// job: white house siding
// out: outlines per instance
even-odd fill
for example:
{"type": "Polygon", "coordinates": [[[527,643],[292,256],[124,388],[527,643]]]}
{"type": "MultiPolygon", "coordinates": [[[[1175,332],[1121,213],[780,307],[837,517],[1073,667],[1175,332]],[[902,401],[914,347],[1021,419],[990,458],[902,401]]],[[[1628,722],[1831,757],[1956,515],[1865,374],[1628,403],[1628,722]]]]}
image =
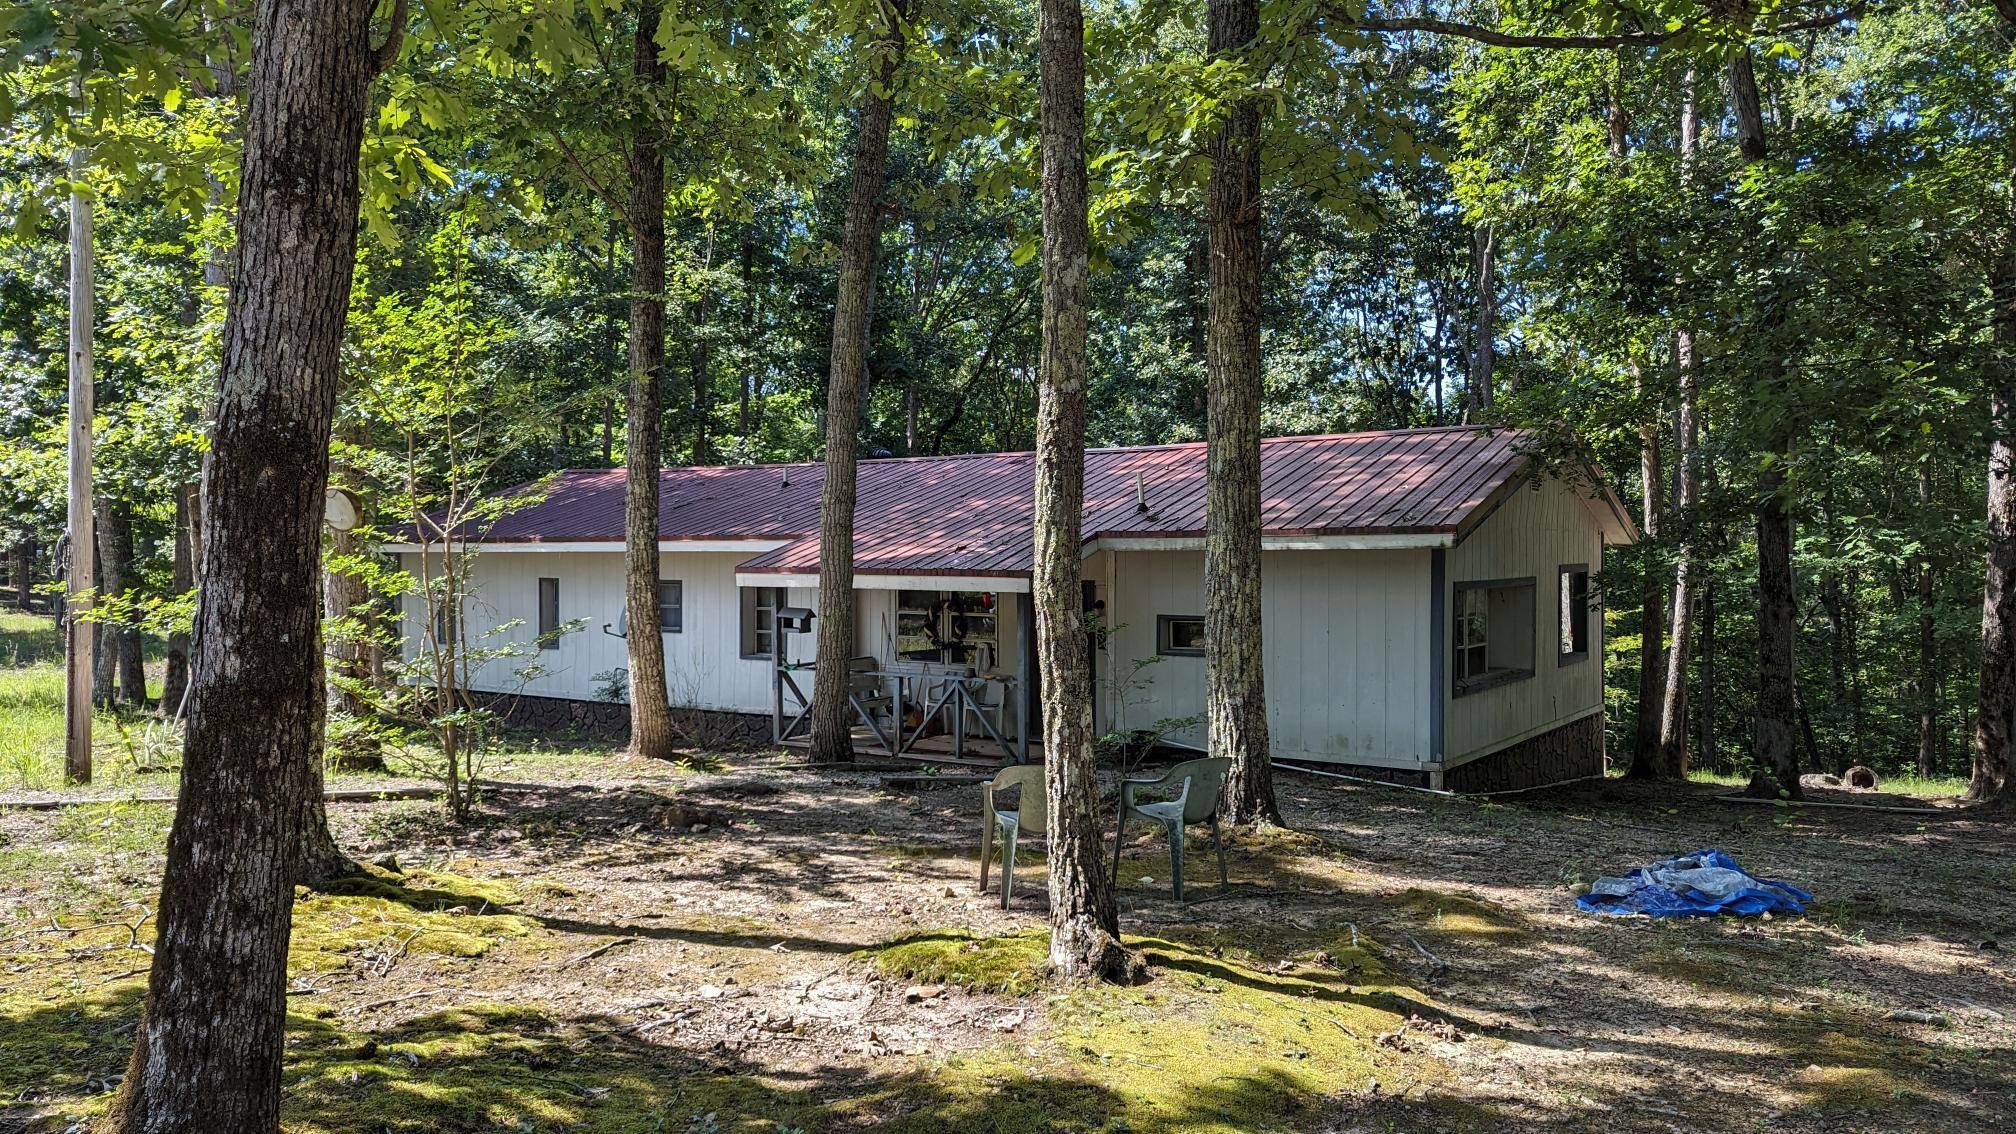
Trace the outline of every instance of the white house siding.
{"type": "MultiPolygon", "coordinates": [[[[1414,768],[1429,759],[1431,739],[1428,638],[1430,595],[1428,550],[1280,550],[1263,553],[1263,630],[1271,741],[1277,758],[1414,768]]],[[[1166,656],[1139,671],[1137,691],[1118,690],[1136,659],[1156,657],[1158,615],[1202,615],[1202,551],[1101,553],[1088,562],[1088,577],[1098,578],[1112,632],[1100,660],[1102,724],[1130,729],[1151,727],[1159,719],[1203,714],[1205,661],[1202,657],[1166,656]]],[[[1177,742],[1198,746],[1204,737],[1201,724],[1171,736],[1177,742]]]]}
{"type": "MultiPolygon", "coordinates": [[[[623,610],[624,558],[619,552],[480,552],[473,566],[464,617],[472,641],[508,621],[521,622],[499,638],[525,645],[528,657],[493,662],[478,672],[470,685],[477,690],[577,699],[594,699],[599,684],[594,675],[628,667],[626,641],[602,631],[605,624],[613,628],[623,610]],[[560,637],[558,650],[531,651],[537,628],[538,578],[560,579],[560,621],[584,620],[582,629],[560,637]],[[512,673],[535,653],[548,674],[523,685],[512,673]]],[[[733,570],[750,552],[666,552],[661,555],[661,578],[683,582],[682,631],[664,634],[669,700],[683,707],[768,714],[771,704],[770,661],[740,657],[740,601],[733,570]]],[[[809,660],[814,654],[814,635],[795,635],[789,643],[794,660],[809,660]]],[[[814,605],[816,593],[794,588],[786,600],[793,605],[814,605]]],[[[408,553],[401,560],[408,572],[417,571],[418,556],[408,553]]],[[[409,616],[418,606],[408,599],[409,616]]]]}
{"type": "Polygon", "coordinates": [[[1602,622],[1598,600],[1592,595],[1589,650],[1585,659],[1565,666],[1559,664],[1560,612],[1557,571],[1564,565],[1587,564],[1593,575],[1602,565],[1602,537],[1582,498],[1559,482],[1548,479],[1519,487],[1460,543],[1446,552],[1445,611],[1453,611],[1455,586],[1463,582],[1532,577],[1535,581],[1533,641],[1534,677],[1455,697],[1449,666],[1453,632],[1445,619],[1441,689],[1444,712],[1444,766],[1460,764],[1593,713],[1602,707],[1602,622]]]}

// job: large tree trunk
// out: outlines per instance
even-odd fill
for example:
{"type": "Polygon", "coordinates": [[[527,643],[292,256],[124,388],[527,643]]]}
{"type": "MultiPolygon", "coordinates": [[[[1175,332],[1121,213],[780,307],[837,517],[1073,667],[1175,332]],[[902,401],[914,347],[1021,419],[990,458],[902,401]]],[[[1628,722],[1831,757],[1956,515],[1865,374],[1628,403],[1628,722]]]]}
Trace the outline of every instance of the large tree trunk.
{"type": "MultiPolygon", "coordinates": [[[[1781,791],[1793,799],[1801,796],[1796,738],[1796,599],[1792,555],[1794,539],[1786,469],[1792,438],[1789,425],[1781,425],[1766,444],[1771,460],[1758,475],[1757,558],[1758,586],[1758,697],[1753,753],[1757,770],[1750,787],[1752,794],[1769,796],[1781,791]]],[[[1768,148],[1751,55],[1747,47],[1738,52],[1729,65],[1731,103],[1737,126],[1739,152],[1745,167],[1759,167],[1768,160],[1768,148]]],[[[1767,297],[1763,333],[1776,338],[1787,322],[1782,298],[1767,297]]]]}
{"type": "MultiPolygon", "coordinates": [[[[1678,528],[1674,584],[1670,607],[1668,649],[1663,671],[1664,685],[1660,700],[1658,746],[1653,764],[1661,778],[1685,779],[1688,773],[1688,669],[1700,553],[1696,512],[1699,506],[1701,478],[1699,447],[1699,368],[1694,329],[1683,325],[1674,333],[1674,351],[1678,385],[1675,432],[1677,451],[1677,487],[1673,515],[1678,528]]],[[[1691,67],[1685,75],[1679,132],[1681,186],[1690,196],[1699,146],[1699,122],[1695,72],[1691,67]]],[[[1688,282],[1683,276],[1677,283],[1684,292],[1688,282]]]]}
{"type": "MultiPolygon", "coordinates": [[[[67,529],[70,562],[64,607],[66,659],[65,705],[66,719],[66,780],[88,784],[92,773],[92,731],[96,669],[96,626],[79,620],[89,612],[90,600],[82,593],[96,586],[96,542],[93,501],[95,270],[94,200],[85,192],[73,191],[70,200],[69,238],[67,378],[68,382],[67,529]]],[[[82,185],[86,156],[81,148],[73,148],[68,159],[73,182],[82,185]]],[[[81,77],[75,91],[82,101],[81,77]]]]}
{"type": "MultiPolygon", "coordinates": [[[[1212,164],[1209,185],[1209,308],[1206,357],[1208,462],[1204,598],[1206,626],[1206,719],[1208,752],[1234,761],[1223,790],[1227,816],[1235,824],[1280,824],[1273,785],[1262,646],[1260,443],[1263,390],[1260,313],[1261,277],[1260,109],[1251,97],[1239,100],[1211,146],[1212,164]]],[[[1207,6],[1208,48],[1214,57],[1233,58],[1252,43],[1259,30],[1258,0],[1211,0],[1207,6]]]]}
{"type": "Polygon", "coordinates": [[[887,23],[871,50],[878,56],[861,104],[838,274],[826,411],[824,475],[821,498],[817,660],[811,717],[810,758],[815,761],[852,761],[854,714],[848,701],[848,663],[854,652],[853,527],[857,487],[857,438],[875,292],[875,263],[882,230],[884,190],[894,82],[903,57],[905,0],[897,0],[885,14],[887,23]]]}
{"type": "Polygon", "coordinates": [[[316,587],[330,432],[353,265],[359,200],[358,161],[369,82],[395,48],[406,10],[398,4],[386,49],[371,48],[372,0],[261,0],[254,14],[252,80],[241,177],[238,267],[226,319],[217,424],[205,467],[205,581],[198,604],[182,788],[167,850],[150,981],[130,1065],[105,1125],[113,1131],[155,1134],[269,1134],[278,1127],[288,938],[302,806],[322,720],[316,587]]]}
{"type": "Polygon", "coordinates": [[[1988,369],[1991,416],[1989,461],[1986,498],[1988,542],[1984,580],[1981,658],[1973,740],[1973,763],[1967,798],[2010,805],[2012,717],[2016,717],[2016,466],[2016,383],[2016,246],[2001,254],[1991,270],[1994,353],[1988,369]]]}
{"type": "Polygon", "coordinates": [[[1044,702],[1045,781],[1049,821],[1050,962],[1068,979],[1123,976],[1132,965],[1120,941],[1112,882],[1105,872],[1093,747],[1093,711],[1082,588],[1081,540],[1083,503],[1089,289],[1089,232],[1082,13],[1078,0],[1040,0],[1039,12],[1042,247],[1041,286],[1043,303],[1037,424],[1033,582],[1037,648],[1044,702]]]}
{"type": "MultiPolygon", "coordinates": [[[[667,759],[674,755],[675,727],[669,703],[658,595],[665,288],[664,166],[658,124],[648,104],[643,107],[630,153],[628,213],[633,255],[629,336],[630,377],[626,442],[626,500],[625,517],[627,646],[631,729],[629,751],[638,756],[667,759]]],[[[641,93],[665,85],[667,72],[654,37],[660,18],[660,6],[652,1],[642,6],[635,31],[633,73],[641,93]]]]}
{"type": "MultiPolygon", "coordinates": [[[[1658,758],[1664,683],[1666,598],[1662,578],[1663,565],[1658,550],[1665,512],[1660,423],[1657,411],[1647,408],[1639,427],[1642,533],[1641,557],[1639,674],[1633,775],[1669,779],[1671,773],[1658,758]]],[[[1650,400],[1643,366],[1638,366],[1636,379],[1641,402],[1650,400]]]]}

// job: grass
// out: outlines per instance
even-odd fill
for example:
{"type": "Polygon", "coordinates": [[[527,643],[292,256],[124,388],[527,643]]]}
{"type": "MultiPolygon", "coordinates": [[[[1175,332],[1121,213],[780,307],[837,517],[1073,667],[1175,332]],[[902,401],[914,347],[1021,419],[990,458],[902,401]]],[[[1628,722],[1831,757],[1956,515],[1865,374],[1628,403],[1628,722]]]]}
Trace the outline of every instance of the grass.
{"type": "MultiPolygon", "coordinates": [[[[37,791],[56,790],[64,786],[64,680],[61,636],[50,617],[0,610],[0,789],[37,791]]],[[[119,787],[172,787],[174,772],[144,772],[139,770],[179,762],[179,743],[170,727],[145,713],[125,708],[115,711],[95,710],[93,736],[93,777],[95,785],[119,787]]]]}
{"type": "MultiPolygon", "coordinates": [[[[1880,778],[1879,788],[1885,792],[1924,798],[1939,797],[1958,797],[1965,793],[1969,785],[1968,778],[1959,776],[1921,777],[1914,774],[1893,775],[1880,778]]],[[[1689,769],[1689,781],[1740,788],[1748,785],[1749,772],[1727,772],[1698,769],[1689,769]]]]}

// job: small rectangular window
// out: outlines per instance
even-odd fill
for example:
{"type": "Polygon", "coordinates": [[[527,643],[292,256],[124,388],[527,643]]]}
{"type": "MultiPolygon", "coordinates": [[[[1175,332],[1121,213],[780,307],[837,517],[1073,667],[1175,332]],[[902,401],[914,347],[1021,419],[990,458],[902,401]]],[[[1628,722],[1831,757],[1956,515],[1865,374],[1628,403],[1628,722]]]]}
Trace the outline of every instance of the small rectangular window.
{"type": "Polygon", "coordinates": [[[1205,623],[1202,616],[1159,615],[1157,622],[1157,654],[1169,656],[1205,656],[1205,623]]]}
{"type": "Polygon", "coordinates": [[[1454,599],[1452,671],[1455,695],[1459,696],[1534,676],[1534,578],[1456,583],[1454,599]]]}
{"type": "Polygon", "coordinates": [[[537,643],[541,650],[557,650],[560,624],[559,603],[560,584],[558,578],[540,577],[538,581],[538,602],[537,643]]]}
{"type": "Polygon", "coordinates": [[[661,633],[677,633],[683,631],[683,583],[678,580],[660,580],[658,584],[658,610],[661,633]]]}
{"type": "Polygon", "coordinates": [[[1590,578],[1587,564],[1572,564],[1559,567],[1559,598],[1560,624],[1558,665],[1566,665],[1585,660],[1590,650],[1590,578]]]}
{"type": "Polygon", "coordinates": [[[776,612],[782,604],[782,589],[771,587],[743,587],[741,591],[741,657],[751,659],[767,659],[776,657],[776,612]]]}

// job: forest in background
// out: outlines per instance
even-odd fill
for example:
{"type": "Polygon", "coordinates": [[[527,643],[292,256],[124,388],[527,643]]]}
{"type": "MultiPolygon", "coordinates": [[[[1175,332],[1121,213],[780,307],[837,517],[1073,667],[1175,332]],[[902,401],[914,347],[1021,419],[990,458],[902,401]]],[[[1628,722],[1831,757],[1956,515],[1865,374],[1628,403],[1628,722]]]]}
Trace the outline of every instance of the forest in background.
{"type": "MultiPolygon", "coordinates": [[[[1794,539],[1799,740],[1809,767],[1966,775],[1978,680],[1991,392],[2007,359],[1994,348],[1997,278],[2012,256],[2010,26],[1992,7],[1913,0],[1800,20],[1755,50],[1756,135],[1723,68],[1642,40],[1602,49],[1532,50],[1419,31],[1318,33],[1322,4],[1267,4],[1256,59],[1264,99],[1264,431],[1271,435],[1476,421],[1573,427],[1654,535],[1603,572],[1612,759],[1628,763],[1643,743],[1678,562],[1698,564],[1688,742],[1698,767],[1746,769],[1759,702],[1756,516],[1767,497],[1787,501],[1794,539]],[[1688,452],[1699,452],[1698,500],[1681,485],[1688,452]]],[[[336,433],[338,477],[373,499],[413,499],[402,479],[500,488],[555,469],[623,463],[630,244],[621,218],[628,42],[526,16],[517,27],[475,5],[435,13],[375,89],[364,144],[364,223],[336,433]]],[[[41,56],[59,21],[45,6],[0,5],[11,71],[0,117],[0,537],[48,574],[64,498],[66,160],[80,146],[97,212],[101,589],[129,595],[135,624],[172,629],[191,575],[182,544],[221,329],[243,96],[230,50],[197,74],[112,39],[72,114],[73,62],[41,56]]],[[[868,58],[855,39],[871,4],[804,12],[730,3],[671,12],[659,33],[675,80],[662,91],[668,195],[663,454],[669,464],[819,459],[851,149],[868,58]]],[[[1038,343],[1035,11],[1021,4],[918,5],[898,80],[860,439],[863,456],[1027,449],[1034,445],[1038,343]]],[[[1206,252],[1203,196],[1213,111],[1245,77],[1206,55],[1200,11],[1146,3],[1091,8],[1086,51],[1093,257],[1088,433],[1092,445],[1197,440],[1205,430],[1206,252]]],[[[108,4],[82,6],[110,27],[131,16],[108,4]]]]}

